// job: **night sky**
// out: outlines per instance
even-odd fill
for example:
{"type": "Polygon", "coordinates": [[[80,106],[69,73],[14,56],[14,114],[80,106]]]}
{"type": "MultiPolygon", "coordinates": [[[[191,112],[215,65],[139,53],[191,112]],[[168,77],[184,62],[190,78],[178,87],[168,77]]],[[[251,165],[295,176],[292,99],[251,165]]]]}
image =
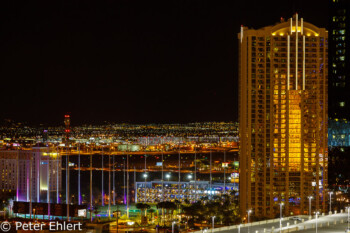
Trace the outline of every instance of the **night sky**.
{"type": "Polygon", "coordinates": [[[63,115],[67,112],[71,113],[73,125],[108,121],[118,123],[179,123],[201,121],[237,121],[237,62],[237,34],[242,24],[255,28],[266,26],[279,22],[281,17],[289,18],[296,12],[307,21],[321,27],[327,27],[328,21],[327,0],[273,1],[243,1],[165,0],[161,1],[135,0],[111,1],[25,1],[21,2],[11,1],[1,2],[1,17],[0,51],[2,59],[0,69],[1,85],[1,102],[0,119],[10,119],[31,124],[39,124],[54,125],[63,124],[63,115]]]}

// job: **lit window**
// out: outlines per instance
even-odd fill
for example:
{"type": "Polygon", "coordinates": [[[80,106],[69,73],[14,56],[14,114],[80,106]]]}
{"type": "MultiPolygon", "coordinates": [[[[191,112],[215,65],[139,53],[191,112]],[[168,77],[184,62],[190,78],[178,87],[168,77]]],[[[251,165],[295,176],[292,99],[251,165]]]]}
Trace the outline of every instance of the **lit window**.
{"type": "Polygon", "coordinates": [[[345,102],[339,102],[339,106],[341,107],[345,107],[345,102]]]}

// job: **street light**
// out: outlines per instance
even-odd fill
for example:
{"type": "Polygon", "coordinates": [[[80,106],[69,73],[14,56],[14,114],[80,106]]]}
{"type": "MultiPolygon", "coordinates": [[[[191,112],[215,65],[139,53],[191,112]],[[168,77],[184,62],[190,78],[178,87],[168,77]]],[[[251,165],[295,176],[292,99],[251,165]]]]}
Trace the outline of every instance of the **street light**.
{"type": "Polygon", "coordinates": [[[194,177],[190,174],[188,176],[189,181],[190,180],[194,177]]]}
{"type": "Polygon", "coordinates": [[[148,176],[147,173],[144,173],[143,176],[145,180],[144,183],[144,200],[146,203],[146,181],[148,176]]]}
{"type": "Polygon", "coordinates": [[[311,196],[308,197],[309,201],[309,216],[311,216],[311,200],[314,198],[311,196]]]}
{"type": "Polygon", "coordinates": [[[285,204],[283,203],[278,204],[280,205],[280,217],[282,220],[283,215],[282,217],[282,206],[285,204]]]}
{"type": "MultiPolygon", "coordinates": [[[[250,220],[250,215],[252,212],[252,210],[249,210],[247,211],[248,215],[248,224],[249,224],[250,220]]],[[[249,225],[248,226],[248,233],[250,232],[250,229],[249,225]]]]}
{"type": "Polygon", "coordinates": [[[347,221],[348,225],[347,229],[349,229],[349,223],[350,219],[349,221],[350,213],[350,207],[346,207],[346,208],[348,211],[348,217],[347,221]]]}
{"type": "Polygon", "coordinates": [[[316,217],[316,233],[317,233],[317,217],[319,213],[320,212],[317,212],[315,213],[316,217]]]}
{"type": "Polygon", "coordinates": [[[176,222],[174,222],[176,221],[172,222],[172,233],[174,233],[174,226],[176,222]]]}
{"type": "Polygon", "coordinates": [[[214,223],[216,216],[212,216],[212,233],[214,228],[214,223]]]}
{"type": "Polygon", "coordinates": [[[332,203],[331,199],[333,192],[329,192],[330,198],[329,197],[330,204],[329,211],[332,212],[332,208],[331,207],[332,203]]]}
{"type": "Polygon", "coordinates": [[[168,179],[168,183],[169,182],[171,175],[170,174],[166,174],[166,178],[168,179]]]}
{"type": "Polygon", "coordinates": [[[282,232],[282,206],[285,204],[283,203],[278,204],[280,205],[280,232],[282,232]]]}
{"type": "Polygon", "coordinates": [[[248,222],[247,223],[251,222],[250,221],[250,213],[252,213],[252,210],[249,210],[247,211],[248,215],[248,222]]]}

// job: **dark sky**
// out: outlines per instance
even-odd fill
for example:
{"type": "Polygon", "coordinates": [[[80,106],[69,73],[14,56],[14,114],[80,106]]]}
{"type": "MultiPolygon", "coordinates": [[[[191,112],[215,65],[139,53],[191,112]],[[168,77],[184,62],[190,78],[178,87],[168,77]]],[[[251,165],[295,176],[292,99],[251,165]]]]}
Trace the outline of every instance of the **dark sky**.
{"type": "Polygon", "coordinates": [[[1,86],[1,102],[0,119],[8,118],[33,124],[43,123],[53,125],[62,124],[64,113],[71,112],[73,125],[88,123],[100,123],[104,121],[143,123],[211,121],[237,121],[237,35],[241,24],[256,28],[273,24],[279,21],[280,17],[290,18],[294,12],[298,12],[304,20],[326,28],[328,21],[327,0],[269,1],[240,1],[170,0],[154,1],[150,0],[94,1],[70,1],[2,1],[1,18],[0,51],[2,59],[0,68],[1,86]]]}

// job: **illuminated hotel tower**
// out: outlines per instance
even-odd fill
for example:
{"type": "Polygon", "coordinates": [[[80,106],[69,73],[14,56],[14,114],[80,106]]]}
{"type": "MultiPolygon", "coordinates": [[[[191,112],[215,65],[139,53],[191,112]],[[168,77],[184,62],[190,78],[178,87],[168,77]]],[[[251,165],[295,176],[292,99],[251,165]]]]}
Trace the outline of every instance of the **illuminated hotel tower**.
{"type": "Polygon", "coordinates": [[[241,31],[238,35],[239,43],[239,84],[240,158],[240,207],[242,216],[246,216],[248,210],[252,210],[252,215],[259,216],[274,217],[279,216],[280,206],[282,202],[284,215],[308,214],[309,206],[308,196],[312,196],[312,211],[326,212],[328,157],[327,144],[327,75],[328,33],[326,29],[317,27],[300,19],[297,14],[286,22],[282,19],[280,23],[256,30],[241,26],[241,31]]]}

